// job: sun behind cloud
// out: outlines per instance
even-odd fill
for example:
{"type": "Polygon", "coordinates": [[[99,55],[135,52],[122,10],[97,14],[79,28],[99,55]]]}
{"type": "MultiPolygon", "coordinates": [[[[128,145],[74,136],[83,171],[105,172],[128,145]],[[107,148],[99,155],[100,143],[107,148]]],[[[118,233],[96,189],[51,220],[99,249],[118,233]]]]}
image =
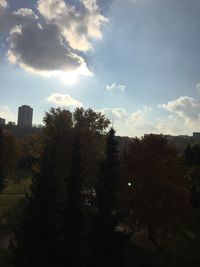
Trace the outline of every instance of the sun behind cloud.
{"type": "Polygon", "coordinates": [[[63,0],[37,0],[37,8],[35,12],[31,9],[23,7],[15,11],[11,11],[5,0],[1,0],[0,5],[1,18],[4,19],[3,27],[8,35],[8,45],[7,58],[10,63],[19,66],[23,69],[33,74],[40,75],[46,77],[58,77],[65,83],[71,84],[77,82],[79,76],[92,76],[92,72],[89,68],[87,62],[87,53],[93,49],[92,40],[102,38],[101,25],[108,21],[101,13],[101,11],[97,4],[96,0],[80,0],[71,5],[63,0]]]}

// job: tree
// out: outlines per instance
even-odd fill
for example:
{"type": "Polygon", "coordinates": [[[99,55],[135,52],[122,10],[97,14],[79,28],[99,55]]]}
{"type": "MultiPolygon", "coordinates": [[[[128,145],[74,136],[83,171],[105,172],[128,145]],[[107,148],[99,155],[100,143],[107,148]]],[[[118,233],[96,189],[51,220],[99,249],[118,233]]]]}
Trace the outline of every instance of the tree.
{"type": "Polygon", "coordinates": [[[44,136],[46,137],[44,138],[49,140],[55,137],[58,133],[58,132],[62,132],[70,129],[73,127],[72,114],[71,112],[65,109],[57,108],[51,108],[49,112],[46,112],[44,117],[43,120],[45,124],[44,131],[44,136]]]}
{"type": "Polygon", "coordinates": [[[80,266],[82,257],[82,239],[84,224],[83,218],[82,183],[81,177],[82,173],[82,166],[80,137],[80,133],[78,127],[75,127],[71,164],[69,176],[66,177],[66,196],[64,204],[62,226],[61,228],[63,232],[63,239],[61,244],[62,248],[61,249],[63,252],[62,257],[62,261],[61,266],[66,266],[66,262],[70,266],[75,267],[80,266]]]}
{"type": "Polygon", "coordinates": [[[102,266],[118,266],[119,262],[119,238],[118,240],[119,234],[116,230],[119,223],[119,195],[120,175],[119,170],[120,164],[119,157],[117,149],[117,143],[114,138],[115,134],[114,129],[110,129],[107,139],[105,157],[102,162],[100,166],[100,173],[98,177],[96,189],[97,213],[95,222],[96,240],[96,263],[93,265],[102,266]]]}
{"type": "Polygon", "coordinates": [[[62,206],[65,194],[64,184],[66,175],[68,175],[70,163],[68,161],[70,157],[70,151],[71,143],[70,139],[71,135],[71,113],[67,111],[58,109],[51,109],[50,112],[47,112],[44,119],[45,123],[44,136],[44,150],[40,166],[34,173],[30,190],[27,194],[20,208],[18,218],[18,223],[14,230],[14,237],[10,244],[11,259],[15,267],[30,267],[41,267],[48,266],[57,267],[61,260],[60,257],[60,240],[62,239],[62,235],[60,227],[61,215],[63,210],[62,206]]]}
{"type": "Polygon", "coordinates": [[[41,133],[39,134],[35,134],[27,136],[22,139],[19,140],[19,145],[20,153],[18,165],[18,168],[29,169],[35,168],[36,165],[42,154],[43,148],[44,150],[43,137],[41,133]]]}
{"type": "Polygon", "coordinates": [[[169,145],[165,137],[157,135],[149,135],[139,139],[135,138],[127,147],[127,152],[123,160],[124,166],[124,173],[123,178],[126,185],[125,192],[127,199],[127,205],[129,205],[129,215],[130,223],[133,223],[133,227],[147,229],[149,238],[158,248],[158,244],[156,240],[156,234],[160,231],[165,235],[175,227],[179,223],[186,220],[189,215],[186,211],[190,211],[189,194],[189,190],[187,183],[185,169],[182,163],[182,159],[173,146],[169,145]]]}
{"type": "Polygon", "coordinates": [[[77,108],[74,113],[74,120],[75,124],[78,124],[80,128],[85,128],[83,129],[89,130],[94,133],[99,135],[105,133],[105,131],[110,123],[110,121],[104,117],[106,116],[100,112],[96,112],[91,109],[84,110],[83,108],[77,108]]]}
{"type": "Polygon", "coordinates": [[[73,116],[74,126],[76,127],[78,125],[80,133],[81,152],[82,158],[82,182],[83,190],[85,193],[84,198],[84,202],[88,202],[88,208],[91,207],[93,201],[94,195],[94,189],[96,182],[97,177],[99,170],[99,162],[102,158],[105,150],[105,134],[110,122],[104,115],[99,112],[96,112],[91,109],[84,110],[83,108],[79,108],[74,111],[73,116]]]}
{"type": "MultiPolygon", "coordinates": [[[[84,143],[88,144],[91,137],[102,134],[106,126],[103,124],[92,130],[96,120],[92,120],[89,124],[82,124],[81,121],[86,119],[90,121],[90,117],[96,113],[86,114],[86,111],[82,110],[82,114],[78,120],[73,117],[71,112],[63,109],[52,109],[46,113],[44,119],[45,125],[43,133],[44,151],[41,163],[40,168],[36,169],[33,178],[32,185],[30,191],[26,196],[21,208],[17,226],[14,232],[14,238],[10,246],[12,257],[12,261],[15,267],[20,266],[32,267],[49,266],[49,267],[66,266],[67,262],[71,266],[79,266],[82,262],[82,234],[85,229],[83,216],[83,207],[88,207],[86,200],[89,194],[84,185],[83,180],[89,172],[87,168],[90,166],[88,158],[83,162],[84,151],[88,151],[92,147],[84,146],[88,149],[83,150],[84,143]]],[[[99,116],[97,121],[106,118],[99,116]]]]}
{"type": "Polygon", "coordinates": [[[5,131],[3,134],[3,138],[4,140],[2,150],[3,148],[3,164],[6,172],[10,171],[11,170],[17,166],[17,164],[19,157],[19,146],[18,141],[9,131],[5,131]]]}
{"type": "Polygon", "coordinates": [[[55,166],[52,148],[48,146],[45,150],[42,161],[40,170],[34,174],[30,191],[26,193],[26,195],[20,207],[18,215],[17,225],[14,230],[14,238],[11,242],[10,247],[12,264],[16,267],[35,267],[50,266],[55,267],[57,263],[57,239],[58,241],[57,228],[58,222],[57,220],[59,213],[57,202],[57,184],[55,166]]]}
{"type": "Polygon", "coordinates": [[[196,145],[192,146],[189,144],[186,148],[184,153],[185,163],[186,163],[188,167],[199,166],[200,166],[200,145],[196,145]]]}
{"type": "Polygon", "coordinates": [[[1,126],[0,128],[0,192],[2,192],[5,187],[5,173],[4,169],[5,167],[3,163],[3,131],[1,126]]]}
{"type": "Polygon", "coordinates": [[[187,167],[187,171],[189,182],[191,189],[191,201],[192,205],[194,208],[198,208],[200,205],[200,146],[198,145],[193,146],[189,145],[188,145],[185,150],[184,155],[185,163],[187,167]]]}
{"type": "Polygon", "coordinates": [[[44,131],[44,143],[46,142],[54,146],[54,155],[57,172],[57,179],[60,202],[62,203],[64,200],[66,192],[65,183],[66,177],[68,177],[70,172],[72,152],[73,140],[73,126],[72,113],[68,110],[57,108],[58,109],[51,108],[49,112],[46,113],[43,120],[45,124],[44,131]]]}

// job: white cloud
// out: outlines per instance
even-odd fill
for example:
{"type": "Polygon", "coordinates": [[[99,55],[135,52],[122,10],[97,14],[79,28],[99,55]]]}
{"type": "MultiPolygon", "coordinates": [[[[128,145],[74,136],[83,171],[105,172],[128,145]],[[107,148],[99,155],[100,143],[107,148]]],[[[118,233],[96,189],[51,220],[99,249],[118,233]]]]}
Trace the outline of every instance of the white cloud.
{"type": "Polygon", "coordinates": [[[151,107],[145,106],[133,112],[129,112],[123,108],[107,108],[100,110],[102,112],[110,119],[114,122],[114,126],[117,130],[117,134],[119,135],[138,136],[142,136],[147,133],[161,134],[172,135],[191,135],[195,131],[200,131],[200,101],[188,96],[184,96],[177,99],[164,104],[157,106],[171,113],[167,116],[164,112],[162,113],[158,112],[161,110],[154,108],[153,110],[151,107]]]}
{"type": "Polygon", "coordinates": [[[128,115],[125,109],[120,107],[118,108],[105,108],[100,110],[100,112],[101,112],[106,115],[109,119],[114,120],[112,119],[122,120],[126,119],[128,116],[128,115]]]}
{"type": "Polygon", "coordinates": [[[142,110],[137,110],[137,111],[132,113],[129,118],[128,121],[129,124],[143,124],[145,121],[146,117],[148,114],[148,113],[152,111],[152,108],[150,107],[144,106],[142,110]]]}
{"type": "Polygon", "coordinates": [[[116,91],[125,92],[126,88],[126,86],[124,85],[117,85],[116,83],[112,83],[112,84],[109,85],[109,84],[106,85],[106,89],[109,91],[116,91]]]}
{"type": "Polygon", "coordinates": [[[59,106],[72,107],[83,107],[83,104],[79,101],[73,98],[70,95],[66,94],[62,94],[54,93],[52,94],[48,97],[45,99],[50,103],[55,104],[59,106]]]}
{"type": "Polygon", "coordinates": [[[26,8],[21,8],[18,10],[13,12],[13,14],[18,16],[25,17],[30,17],[30,18],[32,17],[34,19],[38,19],[38,17],[33,11],[33,10],[26,8]]]}
{"type": "Polygon", "coordinates": [[[175,116],[180,118],[183,119],[184,122],[186,126],[190,129],[199,129],[200,117],[200,101],[195,99],[191,97],[185,96],[181,96],[181,97],[175,100],[171,101],[166,104],[159,105],[159,107],[161,107],[170,112],[175,116]]]}
{"type": "Polygon", "coordinates": [[[190,130],[189,132],[188,130],[180,120],[180,118],[171,114],[165,118],[157,118],[155,122],[156,133],[160,133],[168,135],[176,135],[191,134],[190,130]]]}
{"type": "Polygon", "coordinates": [[[197,83],[196,87],[200,92],[200,81],[199,83],[197,83]]]}
{"type": "Polygon", "coordinates": [[[149,119],[149,114],[152,110],[152,108],[150,107],[144,106],[143,108],[131,113],[127,113],[126,109],[120,107],[118,108],[105,108],[101,110],[100,111],[108,117],[114,124],[114,126],[117,130],[117,134],[119,135],[140,136],[147,132],[151,132],[154,131],[155,133],[155,128],[151,121],[149,119]]]}
{"type": "Polygon", "coordinates": [[[7,2],[4,0],[0,0],[0,8],[3,7],[1,8],[6,8],[7,6],[7,2]]]}
{"type": "Polygon", "coordinates": [[[10,111],[9,107],[5,106],[0,106],[0,117],[6,119],[7,123],[9,121],[14,121],[16,120],[16,116],[10,111]]]}
{"type": "Polygon", "coordinates": [[[61,30],[62,35],[66,40],[69,44],[71,48],[76,49],[80,51],[87,51],[92,48],[91,39],[102,39],[101,27],[103,23],[108,21],[104,16],[100,14],[99,8],[95,0],[81,0],[77,1],[75,5],[71,5],[67,3],[63,0],[38,0],[38,9],[41,15],[45,17],[49,21],[55,23],[61,30]]]}

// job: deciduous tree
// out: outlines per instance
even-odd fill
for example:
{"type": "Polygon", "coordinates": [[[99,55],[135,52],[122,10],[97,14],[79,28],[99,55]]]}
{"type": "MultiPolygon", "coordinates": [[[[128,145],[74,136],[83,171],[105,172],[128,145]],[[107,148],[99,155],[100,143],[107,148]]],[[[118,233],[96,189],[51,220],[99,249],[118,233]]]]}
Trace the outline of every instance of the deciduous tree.
{"type": "Polygon", "coordinates": [[[189,198],[189,188],[188,188],[185,174],[185,170],[180,156],[177,152],[175,148],[169,145],[165,137],[156,135],[149,135],[139,139],[134,139],[127,148],[127,152],[123,161],[125,170],[123,178],[127,186],[125,190],[127,205],[129,205],[129,215],[134,225],[140,228],[147,228],[149,238],[156,246],[156,232],[162,229],[164,233],[173,229],[176,224],[187,218],[188,214],[185,210],[189,211],[190,207],[189,198]]]}

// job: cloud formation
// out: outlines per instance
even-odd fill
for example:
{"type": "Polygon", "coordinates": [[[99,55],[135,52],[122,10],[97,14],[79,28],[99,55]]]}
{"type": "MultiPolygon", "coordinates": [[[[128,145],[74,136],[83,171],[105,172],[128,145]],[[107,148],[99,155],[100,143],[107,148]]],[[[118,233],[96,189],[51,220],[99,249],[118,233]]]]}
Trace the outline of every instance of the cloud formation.
{"type": "Polygon", "coordinates": [[[38,9],[40,13],[46,20],[55,24],[60,28],[62,35],[69,44],[71,48],[76,49],[80,51],[87,51],[91,49],[92,45],[90,39],[94,38],[97,39],[102,39],[101,27],[102,23],[107,22],[107,20],[104,16],[100,14],[99,8],[95,0],[81,0],[76,2],[76,5],[71,5],[67,3],[63,0],[38,0],[38,9]]]}
{"type": "Polygon", "coordinates": [[[5,34],[9,34],[8,33],[12,27],[14,27],[17,25],[30,25],[34,23],[35,23],[36,20],[38,20],[38,16],[34,13],[32,9],[25,8],[21,8],[18,10],[13,12],[12,13],[8,7],[7,2],[3,0],[0,0],[0,32],[5,34]]]}
{"type": "Polygon", "coordinates": [[[27,70],[30,68],[36,71],[70,71],[77,68],[81,66],[84,61],[81,57],[73,53],[62,44],[60,37],[59,31],[56,25],[45,25],[45,27],[41,27],[37,24],[33,24],[25,27],[19,26],[15,26],[10,33],[9,40],[10,44],[10,48],[8,52],[8,58],[11,63],[16,63],[22,67],[27,70]]]}
{"type": "Polygon", "coordinates": [[[144,106],[143,109],[137,110],[137,111],[132,113],[129,118],[128,121],[129,124],[134,124],[132,125],[138,124],[136,125],[143,124],[146,118],[146,115],[148,115],[148,113],[152,111],[152,108],[150,107],[144,106]]]}
{"type": "Polygon", "coordinates": [[[164,104],[157,106],[171,113],[168,116],[161,114],[157,108],[152,109],[152,108],[148,106],[144,106],[137,110],[129,113],[126,109],[122,108],[106,108],[101,110],[106,116],[114,122],[114,127],[118,128],[117,134],[123,135],[136,136],[140,136],[146,133],[162,134],[171,135],[182,135],[184,134],[191,135],[193,131],[199,131],[200,119],[200,101],[188,96],[184,96],[177,99],[164,104]]]}
{"type": "Polygon", "coordinates": [[[107,117],[112,120],[114,119],[115,121],[115,119],[118,120],[122,120],[127,119],[128,115],[125,109],[120,107],[116,108],[105,108],[100,110],[100,112],[101,112],[107,116],[105,117],[107,117]]]}
{"type": "Polygon", "coordinates": [[[200,82],[196,84],[196,88],[200,91],[200,82]]]}
{"type": "Polygon", "coordinates": [[[8,6],[6,0],[0,0],[0,23],[1,31],[5,32],[9,30],[8,43],[9,41],[8,58],[10,63],[18,65],[27,71],[40,75],[51,76],[66,76],[65,80],[70,82],[70,74],[73,78],[76,76],[83,75],[87,76],[91,75],[91,71],[87,68],[86,56],[85,52],[92,49],[92,39],[102,39],[101,25],[108,20],[100,13],[100,10],[95,0],[78,0],[71,4],[67,3],[63,0],[37,0],[37,8],[38,14],[35,14],[32,9],[22,8],[13,12],[8,6]]]}
{"type": "Polygon", "coordinates": [[[194,129],[199,128],[200,118],[200,101],[188,96],[181,96],[181,97],[175,100],[171,101],[166,104],[159,105],[159,107],[163,108],[168,111],[172,113],[173,115],[182,119],[183,119],[186,126],[191,129],[193,128],[194,129]]]}
{"type": "Polygon", "coordinates": [[[104,114],[114,123],[114,127],[118,128],[117,134],[123,135],[136,136],[140,136],[144,134],[145,133],[152,132],[156,132],[157,130],[155,126],[152,121],[149,120],[149,115],[152,110],[152,108],[151,107],[143,106],[144,107],[134,112],[130,113],[125,109],[120,107],[118,108],[105,108],[101,110],[100,111],[104,114]]]}
{"type": "Polygon", "coordinates": [[[126,89],[126,86],[124,85],[117,85],[116,83],[112,83],[112,84],[109,85],[109,84],[106,85],[106,89],[109,91],[116,91],[123,92],[124,93],[126,89]]]}
{"type": "Polygon", "coordinates": [[[16,120],[16,116],[10,111],[9,107],[5,106],[0,106],[0,117],[6,119],[8,123],[8,121],[14,121],[16,120]]]}
{"type": "Polygon", "coordinates": [[[68,107],[83,107],[83,104],[79,101],[73,98],[70,95],[66,94],[62,94],[54,93],[52,94],[48,97],[46,99],[49,103],[54,104],[59,106],[68,107]]]}
{"type": "Polygon", "coordinates": [[[1,7],[6,8],[7,6],[7,2],[4,0],[0,0],[0,9],[1,7]]]}

